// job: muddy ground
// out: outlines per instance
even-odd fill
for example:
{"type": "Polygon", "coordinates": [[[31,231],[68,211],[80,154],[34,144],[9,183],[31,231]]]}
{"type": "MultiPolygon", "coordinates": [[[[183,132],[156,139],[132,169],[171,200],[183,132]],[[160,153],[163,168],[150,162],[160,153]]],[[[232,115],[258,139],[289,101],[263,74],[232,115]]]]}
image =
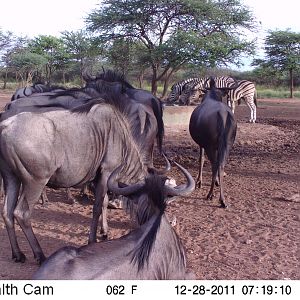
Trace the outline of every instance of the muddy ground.
{"type": "MultiPolygon", "coordinates": [[[[245,104],[237,107],[238,132],[235,144],[226,167],[225,194],[229,209],[219,209],[218,192],[212,201],[206,200],[210,182],[210,163],[205,164],[204,184],[201,190],[197,189],[188,197],[180,198],[170,204],[166,212],[171,220],[176,217],[177,223],[175,227],[186,249],[188,260],[188,267],[196,273],[198,279],[300,279],[300,104],[300,100],[274,99],[272,100],[258,100],[257,124],[246,124],[249,112],[245,104]]],[[[92,206],[81,199],[79,192],[73,188],[72,192],[78,202],[74,204],[67,201],[65,190],[47,190],[50,202],[46,207],[36,204],[32,219],[34,230],[46,255],[65,245],[83,245],[87,242],[92,206]]],[[[0,279],[30,279],[37,266],[25,237],[17,226],[17,232],[21,248],[28,258],[25,263],[14,263],[11,259],[10,245],[2,218],[0,218],[0,279]]],[[[187,125],[170,126],[166,125],[165,148],[168,155],[183,165],[196,177],[198,170],[198,148],[190,138],[187,125]]],[[[131,227],[131,223],[124,211],[109,209],[109,238],[115,238],[127,232],[131,227]]],[[[0,93],[0,107],[10,100],[11,93],[0,93]]],[[[182,178],[174,168],[170,173],[179,183],[182,178]]],[[[0,210],[4,200],[0,199],[0,210]]]]}

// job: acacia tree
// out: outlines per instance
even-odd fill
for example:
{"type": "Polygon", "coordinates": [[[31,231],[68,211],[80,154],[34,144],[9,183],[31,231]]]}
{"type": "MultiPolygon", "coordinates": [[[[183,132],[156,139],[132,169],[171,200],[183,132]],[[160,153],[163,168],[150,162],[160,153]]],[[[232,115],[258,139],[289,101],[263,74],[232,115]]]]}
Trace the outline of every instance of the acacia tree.
{"type": "Polygon", "coordinates": [[[83,71],[89,67],[87,66],[92,64],[97,56],[99,56],[102,50],[96,40],[92,39],[85,30],[80,30],[75,32],[71,31],[66,31],[62,33],[62,39],[65,47],[70,59],[78,63],[82,80],[83,71]]]}
{"type": "Polygon", "coordinates": [[[17,70],[13,65],[12,59],[13,59],[15,54],[18,53],[23,50],[26,46],[28,42],[28,39],[24,37],[18,37],[14,35],[10,32],[1,32],[1,29],[0,31],[0,71],[4,70],[3,75],[4,84],[3,85],[3,89],[5,89],[7,83],[9,70],[15,72],[17,75],[17,70]]]}
{"type": "Polygon", "coordinates": [[[238,63],[237,57],[242,52],[253,53],[252,43],[242,38],[241,29],[254,29],[254,20],[249,10],[241,4],[241,0],[121,0],[103,0],[100,7],[91,12],[86,19],[87,29],[98,35],[102,42],[109,44],[114,40],[121,38],[131,41],[139,41],[142,46],[141,50],[152,70],[152,92],[156,94],[158,81],[164,79],[167,87],[170,76],[184,65],[190,63],[206,66],[214,66],[225,62],[232,63],[238,63]]]}
{"type": "Polygon", "coordinates": [[[27,50],[23,50],[16,53],[14,53],[10,56],[10,60],[8,66],[16,72],[16,75],[20,77],[22,82],[22,86],[25,86],[29,84],[32,84],[32,79],[34,74],[39,71],[46,65],[47,61],[44,56],[34,53],[32,53],[27,50]]]}
{"type": "Polygon", "coordinates": [[[265,50],[266,58],[261,60],[254,61],[254,64],[260,66],[264,68],[270,68],[279,71],[283,72],[287,71],[289,74],[290,96],[293,99],[293,90],[294,72],[300,71],[300,33],[291,32],[289,29],[284,31],[269,31],[269,32],[265,40],[265,50]]]}
{"type": "Polygon", "coordinates": [[[50,84],[52,79],[53,72],[59,69],[64,66],[70,55],[66,51],[62,39],[52,36],[40,35],[29,42],[28,49],[31,53],[37,54],[43,56],[47,61],[45,65],[46,79],[47,83],[50,84]]]}

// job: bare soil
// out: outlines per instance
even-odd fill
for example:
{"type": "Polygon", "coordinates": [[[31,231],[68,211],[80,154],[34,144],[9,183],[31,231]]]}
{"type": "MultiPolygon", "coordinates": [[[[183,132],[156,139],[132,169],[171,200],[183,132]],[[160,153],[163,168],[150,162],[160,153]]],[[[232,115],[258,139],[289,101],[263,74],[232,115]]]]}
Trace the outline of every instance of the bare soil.
{"type": "MultiPolygon", "coordinates": [[[[237,138],[226,167],[225,194],[229,209],[220,209],[218,199],[218,187],[212,201],[206,199],[210,184],[210,166],[208,161],[205,165],[204,184],[201,190],[197,189],[188,197],[179,198],[170,204],[167,210],[168,217],[177,221],[175,228],[186,249],[188,260],[188,267],[196,273],[198,279],[221,279],[225,280],[240,279],[300,279],[300,107],[300,100],[275,99],[258,101],[257,124],[247,124],[249,112],[246,106],[242,105],[236,108],[236,115],[238,122],[238,131],[237,138]]],[[[47,256],[64,245],[83,245],[87,242],[92,206],[82,200],[78,191],[74,189],[72,194],[79,201],[73,204],[67,201],[65,190],[53,190],[46,188],[50,202],[45,206],[36,203],[32,218],[33,228],[47,256]]],[[[20,229],[16,225],[20,246],[27,258],[25,263],[14,263],[11,259],[10,245],[2,218],[0,218],[0,280],[9,279],[30,279],[34,271],[38,268],[26,239],[20,229]]],[[[167,154],[172,158],[182,164],[196,177],[198,170],[198,147],[190,137],[187,124],[176,126],[166,126],[165,147],[167,154]]],[[[110,209],[109,214],[109,238],[116,238],[127,232],[132,226],[129,218],[123,210],[110,209]]],[[[10,101],[11,93],[0,93],[0,107],[10,101]]],[[[174,167],[170,175],[179,183],[182,177],[174,167]]],[[[0,210],[4,201],[0,198],[0,210]]]]}

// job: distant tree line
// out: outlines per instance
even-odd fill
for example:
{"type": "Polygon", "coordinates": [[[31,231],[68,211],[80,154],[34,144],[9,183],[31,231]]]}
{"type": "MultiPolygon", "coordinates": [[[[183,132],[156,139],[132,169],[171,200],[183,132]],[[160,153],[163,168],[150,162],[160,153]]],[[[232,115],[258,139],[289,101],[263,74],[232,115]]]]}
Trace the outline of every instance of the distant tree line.
{"type": "MultiPolygon", "coordinates": [[[[146,80],[150,83],[151,91],[156,94],[159,86],[163,87],[161,95],[165,97],[171,84],[185,77],[207,75],[208,70],[225,75],[233,72],[225,67],[229,65],[241,65],[241,55],[254,56],[256,47],[255,40],[248,41],[246,33],[256,31],[256,21],[247,7],[239,0],[133,0],[120,1],[116,0],[103,0],[99,6],[88,15],[85,28],[76,32],[62,32],[60,37],[41,35],[32,39],[14,36],[11,32],[3,32],[0,27],[0,75],[5,89],[7,81],[13,79],[24,85],[39,81],[50,84],[54,82],[64,84],[71,82],[81,85],[83,72],[97,73],[103,67],[110,67],[122,73],[142,87],[146,80]]],[[[292,92],[295,85],[299,84],[299,56],[300,34],[287,30],[270,32],[265,41],[265,59],[254,60],[255,71],[234,74],[239,77],[247,76],[249,80],[266,85],[281,85],[288,80],[292,92]]]]}

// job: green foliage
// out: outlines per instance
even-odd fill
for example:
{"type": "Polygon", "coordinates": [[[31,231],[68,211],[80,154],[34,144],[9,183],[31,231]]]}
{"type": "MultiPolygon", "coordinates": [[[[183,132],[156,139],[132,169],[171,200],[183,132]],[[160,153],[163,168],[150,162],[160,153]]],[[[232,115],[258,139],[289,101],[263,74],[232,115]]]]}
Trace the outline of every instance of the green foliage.
{"type": "Polygon", "coordinates": [[[270,76],[278,75],[278,72],[289,72],[290,90],[290,97],[293,98],[294,73],[300,71],[300,33],[291,32],[289,29],[284,31],[269,31],[269,33],[265,40],[265,48],[266,58],[257,60],[254,61],[253,65],[259,66],[259,73],[266,73],[270,76]]]}
{"type": "Polygon", "coordinates": [[[285,31],[270,31],[268,36],[266,38],[265,43],[266,61],[268,65],[276,69],[284,70],[288,70],[292,69],[295,70],[300,68],[300,33],[291,32],[289,29],[285,31]]]}
{"type": "Polygon", "coordinates": [[[199,66],[213,66],[224,63],[238,63],[238,55],[243,52],[253,53],[253,43],[246,40],[241,33],[242,29],[247,30],[253,29],[254,20],[251,14],[242,4],[240,0],[159,0],[155,1],[145,0],[126,0],[122,1],[112,0],[104,0],[101,6],[87,17],[87,29],[97,35],[103,43],[111,44],[113,40],[121,39],[132,42],[139,42],[143,59],[152,69],[152,91],[156,92],[156,82],[163,78],[167,78],[186,64],[190,63],[199,66]]]}

